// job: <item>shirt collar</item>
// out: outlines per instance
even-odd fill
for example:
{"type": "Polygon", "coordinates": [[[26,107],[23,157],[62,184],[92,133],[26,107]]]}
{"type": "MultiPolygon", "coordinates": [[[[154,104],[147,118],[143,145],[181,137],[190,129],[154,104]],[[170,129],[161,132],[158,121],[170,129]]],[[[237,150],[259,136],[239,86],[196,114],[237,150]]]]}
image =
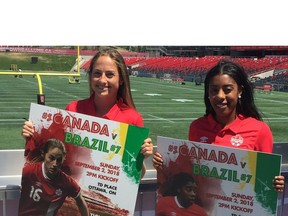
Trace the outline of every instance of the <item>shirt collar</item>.
{"type": "Polygon", "coordinates": [[[177,196],[174,196],[174,201],[175,199],[176,205],[180,208],[184,208],[179,202],[177,196]]]}
{"type": "Polygon", "coordinates": [[[236,118],[231,124],[227,126],[222,129],[220,124],[213,118],[212,114],[209,114],[208,117],[208,121],[211,126],[216,130],[229,130],[236,134],[239,129],[241,126],[240,122],[245,118],[242,114],[238,114],[236,117],[236,118]]]}
{"type": "Polygon", "coordinates": [[[121,108],[124,104],[123,100],[122,99],[121,97],[117,102],[118,103],[115,103],[109,111],[109,112],[104,115],[103,118],[109,119],[111,120],[116,119],[116,117],[119,112],[121,108]]]}
{"type": "MultiPolygon", "coordinates": [[[[111,108],[105,115],[99,117],[111,120],[114,120],[121,109],[127,106],[123,101],[123,99],[121,98],[119,99],[118,99],[117,103],[114,104],[111,108]]],[[[93,93],[90,97],[91,103],[89,103],[93,105],[94,115],[95,116],[97,116],[97,111],[95,110],[94,103],[94,95],[93,93]]]]}
{"type": "MultiPolygon", "coordinates": [[[[115,119],[120,110],[126,106],[127,106],[123,101],[123,99],[121,98],[119,99],[118,99],[117,103],[114,104],[111,108],[105,115],[101,116],[98,117],[103,118],[111,120],[115,119]]],[[[94,113],[90,113],[92,114],[90,115],[97,116],[97,112],[94,105],[94,94],[92,94],[89,99],[90,101],[90,103],[89,103],[92,107],[89,108],[94,111],[92,112],[94,113]]]]}
{"type": "Polygon", "coordinates": [[[45,179],[50,180],[50,179],[46,174],[45,172],[44,161],[41,166],[42,166],[42,173],[45,179]]]}

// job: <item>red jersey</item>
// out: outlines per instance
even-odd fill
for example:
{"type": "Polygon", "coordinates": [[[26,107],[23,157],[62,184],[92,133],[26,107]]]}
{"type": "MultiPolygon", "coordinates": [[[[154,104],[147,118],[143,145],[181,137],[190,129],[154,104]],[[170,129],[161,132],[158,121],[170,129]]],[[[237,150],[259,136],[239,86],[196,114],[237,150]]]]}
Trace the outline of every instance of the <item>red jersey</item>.
{"type": "Polygon", "coordinates": [[[236,119],[229,125],[221,129],[221,125],[215,121],[211,115],[201,117],[190,124],[189,133],[189,140],[199,142],[205,143],[209,143],[223,146],[259,151],[263,152],[272,153],[273,147],[273,138],[272,133],[268,125],[264,122],[251,117],[246,118],[239,114],[236,119]]]}
{"type": "Polygon", "coordinates": [[[196,204],[195,203],[190,206],[186,208],[184,208],[178,203],[176,195],[175,197],[171,196],[167,196],[159,199],[156,206],[156,216],[207,216],[207,214],[203,208],[196,204]]]}
{"type": "MultiPolygon", "coordinates": [[[[108,113],[100,117],[107,119],[120,122],[137,126],[142,127],[144,126],[142,115],[139,113],[134,109],[125,104],[122,99],[118,99],[120,100],[110,109],[108,113]]],[[[73,101],[67,105],[66,110],[93,116],[98,116],[94,105],[94,95],[93,95],[88,98],[83,100],[73,101]]]]}
{"type": "Polygon", "coordinates": [[[22,177],[22,184],[21,195],[19,205],[19,216],[41,216],[47,215],[54,216],[62,205],[68,195],[69,196],[75,198],[80,194],[80,188],[76,182],[72,178],[61,171],[59,173],[52,181],[45,175],[44,170],[44,164],[41,162],[35,163],[28,164],[23,168],[22,177]]]}

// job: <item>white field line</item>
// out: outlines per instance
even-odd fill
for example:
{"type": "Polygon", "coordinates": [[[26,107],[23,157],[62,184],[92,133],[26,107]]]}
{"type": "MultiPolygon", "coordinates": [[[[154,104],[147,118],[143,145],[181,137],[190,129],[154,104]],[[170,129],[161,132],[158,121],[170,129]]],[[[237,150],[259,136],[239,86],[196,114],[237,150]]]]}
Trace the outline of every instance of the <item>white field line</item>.
{"type": "Polygon", "coordinates": [[[135,80],[133,80],[133,82],[144,83],[146,84],[144,85],[152,85],[156,86],[154,85],[161,86],[159,85],[164,86],[168,88],[173,88],[186,90],[191,91],[195,91],[204,92],[202,88],[202,90],[187,88],[186,86],[186,88],[178,86],[167,85],[164,83],[159,83],[161,82],[157,83],[151,82],[151,83],[143,81],[135,80]]]}
{"type": "Polygon", "coordinates": [[[256,100],[259,100],[273,102],[283,104],[288,104],[288,102],[287,101],[283,101],[268,99],[260,98],[256,98],[256,100]]]}
{"type": "MultiPolygon", "coordinates": [[[[281,119],[284,118],[284,119],[288,117],[279,114],[269,113],[269,115],[271,115],[271,116],[275,116],[275,117],[271,117],[269,119],[277,118],[278,117],[281,118],[281,119]]],[[[266,119],[264,117],[261,118],[266,119]]],[[[265,112],[263,112],[266,115],[265,112]]],[[[285,114],[287,114],[287,112],[285,114]]],[[[284,114],[284,113],[283,114],[284,114]]],[[[266,118],[267,119],[267,118],[266,118]]]]}
{"type": "MultiPolygon", "coordinates": [[[[179,121],[194,120],[198,118],[199,117],[195,118],[190,117],[184,118],[163,118],[153,115],[149,114],[147,115],[153,118],[144,118],[144,122],[147,121],[161,121],[159,122],[167,121],[173,123],[175,123],[175,121],[179,121]]],[[[288,118],[288,117],[280,117],[274,118],[275,117],[271,118],[263,118],[263,120],[266,120],[276,122],[287,122],[288,118]],[[278,121],[279,120],[284,120],[282,121],[278,121]],[[273,120],[277,120],[277,121],[273,121],[273,120]]],[[[22,118],[18,119],[2,119],[4,118],[0,119],[0,122],[23,122],[24,120],[22,118]]]]}
{"type": "MultiPolygon", "coordinates": [[[[197,119],[195,118],[163,118],[149,114],[148,115],[153,118],[144,118],[144,121],[167,121],[172,123],[176,123],[174,121],[190,120],[197,119]]],[[[278,114],[274,114],[275,116],[279,116],[279,118],[263,118],[263,120],[269,120],[267,121],[276,120],[285,120],[283,121],[272,121],[275,122],[286,122],[286,121],[288,118],[288,117],[279,115],[278,114]]],[[[51,90],[62,94],[71,97],[76,98],[79,96],[72,95],[62,91],[49,87],[45,86],[47,88],[51,90]]],[[[187,90],[191,90],[193,89],[188,89],[183,87],[177,86],[170,86],[160,83],[158,83],[158,85],[162,85],[166,87],[173,88],[175,88],[187,90]]],[[[288,102],[276,100],[272,100],[268,99],[258,98],[258,100],[264,100],[278,103],[287,104],[288,104],[288,102]]],[[[19,119],[0,119],[0,122],[15,122],[20,121],[19,119]]],[[[25,79],[23,79],[23,81],[30,83],[34,85],[38,85],[36,83],[25,79]]],[[[134,80],[134,81],[142,83],[149,84],[153,85],[155,83],[150,83],[139,81],[134,80]]],[[[141,103],[136,103],[136,105],[139,104],[156,104],[154,103],[148,103],[142,102],[144,103],[139,102],[141,103]]],[[[3,103],[20,103],[18,102],[0,102],[0,104],[3,103]]],[[[167,104],[171,105],[171,104],[171,102],[167,103],[160,103],[163,105],[167,104]]],[[[194,88],[193,91],[202,91],[203,93],[203,90],[196,90],[194,88]]],[[[183,103],[172,103],[173,104],[181,104],[182,107],[183,103]]],[[[23,122],[22,118],[21,121],[23,122]]],[[[189,104],[189,103],[190,102],[186,103],[189,104]]],[[[142,113],[141,113],[142,115],[144,114],[142,113]]],[[[6,112],[9,113],[11,112],[6,112]]]]}
{"type": "MultiPolygon", "coordinates": [[[[73,95],[59,90],[49,87],[44,84],[43,83],[43,87],[42,85],[43,89],[45,85],[45,88],[58,93],[65,95],[69,97],[76,98],[78,98],[78,96],[73,95]]],[[[28,83],[36,85],[35,82],[29,81],[30,80],[23,79],[23,81],[28,82],[28,83]]],[[[44,90],[43,93],[45,94],[44,90]]],[[[37,85],[38,87],[38,84],[37,85]]]]}
{"type": "MultiPolygon", "coordinates": [[[[151,121],[170,121],[174,123],[176,123],[172,121],[182,121],[191,120],[195,120],[198,118],[162,118],[159,117],[155,118],[144,118],[144,122],[151,121]]],[[[278,118],[263,118],[264,121],[275,122],[287,122],[288,118],[288,117],[280,117],[278,118]]],[[[152,115],[148,115],[152,117],[154,116],[152,115]]]]}
{"type": "MultiPolygon", "coordinates": [[[[171,123],[176,123],[174,121],[164,118],[163,118],[149,114],[147,115],[153,117],[153,119],[159,120],[163,121],[161,120],[167,121],[171,123]]],[[[145,121],[145,120],[144,119],[144,121],[145,121]]]]}

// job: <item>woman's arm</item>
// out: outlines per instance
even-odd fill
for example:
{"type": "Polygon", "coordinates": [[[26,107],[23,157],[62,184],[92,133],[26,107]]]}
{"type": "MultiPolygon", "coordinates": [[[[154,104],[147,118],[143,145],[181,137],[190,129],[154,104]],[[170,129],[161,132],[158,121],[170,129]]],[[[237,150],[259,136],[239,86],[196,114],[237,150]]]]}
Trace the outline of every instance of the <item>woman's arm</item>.
{"type": "Polygon", "coordinates": [[[75,199],[76,203],[81,214],[81,216],[89,216],[89,213],[87,205],[81,193],[80,191],[80,193],[75,199]]]}
{"type": "Polygon", "coordinates": [[[146,170],[145,159],[146,159],[152,155],[153,151],[153,144],[151,138],[147,138],[146,140],[145,138],[143,145],[141,147],[141,152],[145,157],[143,163],[141,174],[141,178],[143,178],[146,172],[146,170]]]}

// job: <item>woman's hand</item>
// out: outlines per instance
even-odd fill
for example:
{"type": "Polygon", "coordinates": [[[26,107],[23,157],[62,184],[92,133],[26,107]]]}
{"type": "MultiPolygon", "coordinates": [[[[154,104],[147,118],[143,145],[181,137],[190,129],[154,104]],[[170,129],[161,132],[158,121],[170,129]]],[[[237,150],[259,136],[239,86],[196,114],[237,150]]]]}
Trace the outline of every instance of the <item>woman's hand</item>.
{"type": "Polygon", "coordinates": [[[285,183],[285,177],[283,176],[275,176],[273,180],[273,186],[275,190],[275,191],[279,192],[283,192],[285,183]]]}
{"type": "Polygon", "coordinates": [[[153,156],[152,163],[153,161],[153,166],[156,170],[157,169],[163,165],[163,161],[162,156],[159,152],[155,152],[153,156]]]}
{"type": "Polygon", "coordinates": [[[25,139],[27,139],[33,136],[34,132],[35,132],[34,129],[33,123],[30,121],[25,121],[22,128],[22,137],[25,139]]]}
{"type": "Polygon", "coordinates": [[[154,146],[152,142],[151,138],[147,138],[146,140],[145,138],[143,145],[141,147],[141,152],[145,157],[146,158],[147,158],[153,154],[153,146],[154,146]]]}
{"type": "MultiPolygon", "coordinates": [[[[152,142],[151,138],[147,138],[146,140],[145,138],[143,145],[141,147],[141,153],[144,155],[145,159],[152,155],[153,153],[153,146],[154,146],[152,142]]],[[[144,160],[143,163],[141,175],[141,180],[144,176],[146,171],[146,167],[145,162],[144,160]]]]}

